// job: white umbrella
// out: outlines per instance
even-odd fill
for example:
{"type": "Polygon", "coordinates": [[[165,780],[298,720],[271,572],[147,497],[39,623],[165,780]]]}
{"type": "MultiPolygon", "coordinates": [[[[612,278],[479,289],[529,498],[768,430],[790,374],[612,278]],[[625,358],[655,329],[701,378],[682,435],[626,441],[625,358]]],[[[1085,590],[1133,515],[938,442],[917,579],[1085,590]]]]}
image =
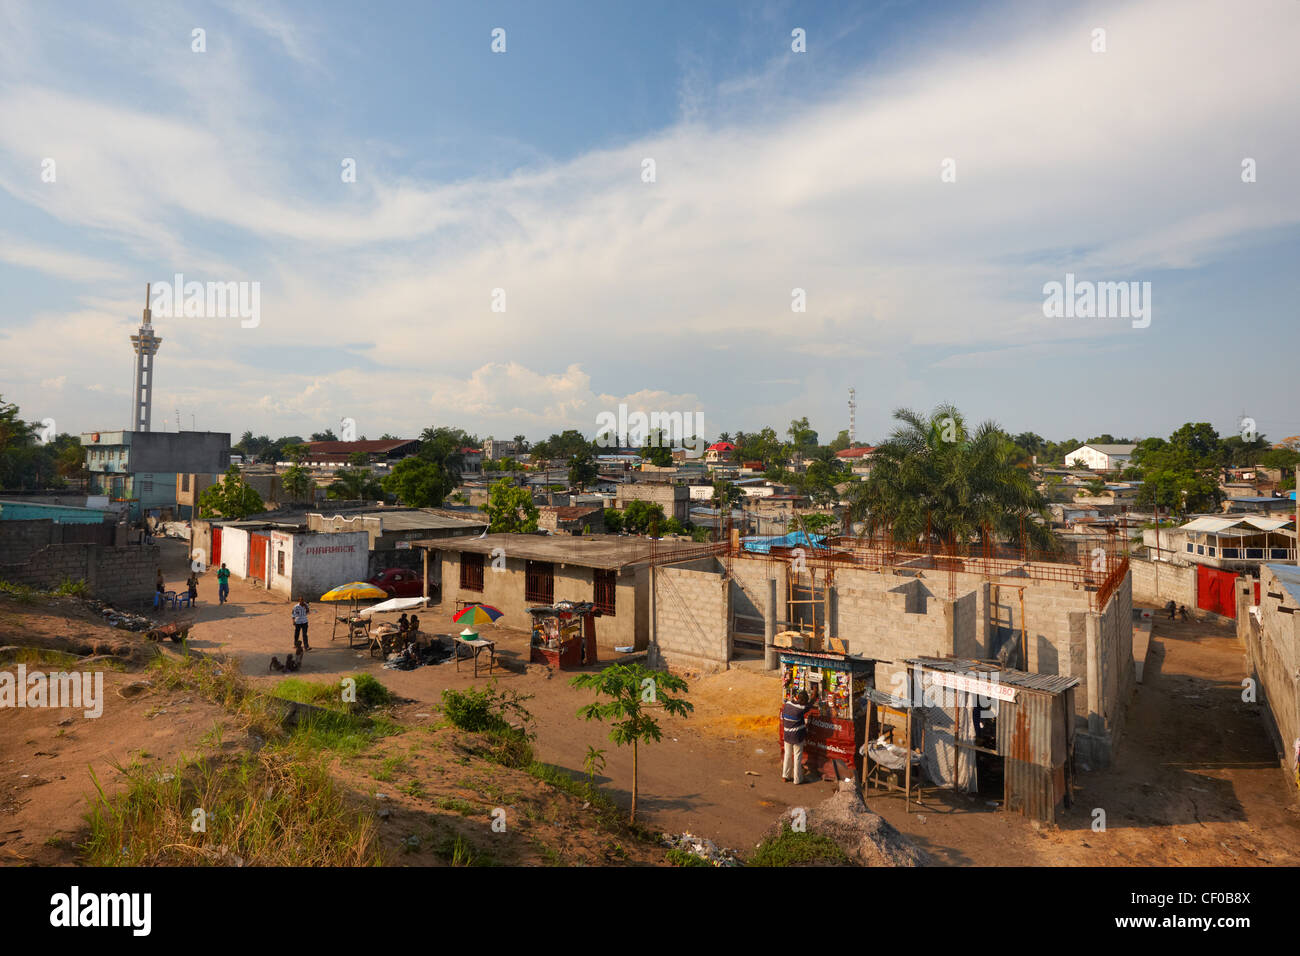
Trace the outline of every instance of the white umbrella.
{"type": "Polygon", "coordinates": [[[364,617],[369,617],[377,613],[395,612],[409,610],[424,606],[425,601],[424,597],[413,597],[409,598],[393,598],[363,609],[358,613],[364,617]]]}

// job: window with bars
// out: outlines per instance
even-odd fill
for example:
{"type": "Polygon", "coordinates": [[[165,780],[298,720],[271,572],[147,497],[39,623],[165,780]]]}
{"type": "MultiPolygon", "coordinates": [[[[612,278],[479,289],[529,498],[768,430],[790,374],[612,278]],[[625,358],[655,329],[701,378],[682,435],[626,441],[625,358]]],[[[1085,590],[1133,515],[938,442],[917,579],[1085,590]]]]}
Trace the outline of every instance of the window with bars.
{"type": "Polygon", "coordinates": [[[484,558],[483,554],[463,552],[460,558],[460,589],[482,592],[484,589],[484,558]]]}
{"type": "Polygon", "coordinates": [[[596,569],[594,573],[594,593],[593,602],[595,606],[603,615],[614,616],[616,608],[616,589],[617,571],[596,569]]]}
{"type": "Polygon", "coordinates": [[[525,571],[525,600],[550,605],[554,600],[554,565],[548,562],[527,561],[525,571]]]}

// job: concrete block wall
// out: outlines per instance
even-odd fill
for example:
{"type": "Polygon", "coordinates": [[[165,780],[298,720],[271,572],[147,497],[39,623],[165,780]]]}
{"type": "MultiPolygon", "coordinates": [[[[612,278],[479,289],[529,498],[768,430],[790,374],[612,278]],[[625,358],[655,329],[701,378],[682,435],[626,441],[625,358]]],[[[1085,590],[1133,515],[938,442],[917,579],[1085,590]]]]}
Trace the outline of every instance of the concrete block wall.
{"type": "Polygon", "coordinates": [[[56,588],[66,579],[87,582],[91,595],[114,603],[140,605],[152,599],[156,572],[159,565],[159,550],[158,546],[111,547],[85,543],[49,545],[33,553],[25,561],[0,565],[0,579],[44,590],[56,588]]]}
{"type": "Polygon", "coordinates": [[[846,641],[850,653],[877,659],[876,686],[889,687],[894,674],[904,671],[903,659],[920,655],[945,656],[953,654],[952,618],[945,613],[945,600],[940,597],[935,579],[916,576],[910,572],[904,575],[855,569],[836,569],[830,634],[846,641]]]}
{"type": "Polygon", "coordinates": [[[1131,600],[1149,604],[1162,605],[1171,599],[1180,605],[1185,605],[1192,614],[1196,609],[1196,569],[1195,565],[1181,566],[1134,557],[1130,559],[1132,579],[1131,600]]]}
{"type": "Polygon", "coordinates": [[[1297,766],[1296,750],[1300,736],[1300,664],[1300,614],[1283,612],[1278,608],[1292,606],[1272,571],[1266,566],[1261,568],[1259,624],[1248,611],[1253,602],[1253,587],[1237,581],[1238,636],[1245,644],[1250,675],[1256,680],[1258,706],[1266,708],[1268,718],[1265,722],[1291,779],[1296,781],[1300,770],[1297,766]],[[1285,595],[1281,599],[1269,596],[1269,592],[1285,595]]]}
{"type": "Polygon", "coordinates": [[[49,519],[21,519],[0,521],[0,565],[14,564],[24,561],[37,551],[60,540],[56,535],[57,529],[53,521],[49,519]]]}
{"type": "Polygon", "coordinates": [[[1101,612],[1091,610],[1091,593],[1069,582],[1007,577],[988,579],[976,574],[958,573],[953,576],[955,601],[948,601],[948,572],[877,572],[854,569],[836,569],[833,597],[832,634],[847,641],[850,652],[878,659],[877,686],[888,686],[905,658],[925,655],[991,658],[996,653],[996,634],[1018,642],[1023,628],[1028,672],[1077,677],[1081,684],[1075,695],[1076,723],[1084,730],[1091,712],[1088,689],[1088,642],[1090,632],[1098,644],[1103,748],[1110,748],[1109,739],[1118,730],[1132,686],[1132,584],[1126,580],[1101,612]]]}
{"type": "Polygon", "coordinates": [[[674,669],[707,672],[727,669],[730,657],[731,584],[723,574],[716,559],[710,558],[702,561],[654,568],[651,577],[653,584],[653,627],[649,662],[651,666],[666,666],[674,669]]]}
{"type": "MultiPolygon", "coordinates": [[[[785,562],[771,562],[764,560],[739,558],[732,561],[732,579],[735,586],[732,591],[733,614],[756,618],[766,618],[769,576],[776,575],[778,582],[777,589],[778,601],[783,601],[787,586],[786,578],[787,566],[785,562]]],[[[779,621],[786,618],[786,609],[779,606],[777,616],[779,621]]]]}

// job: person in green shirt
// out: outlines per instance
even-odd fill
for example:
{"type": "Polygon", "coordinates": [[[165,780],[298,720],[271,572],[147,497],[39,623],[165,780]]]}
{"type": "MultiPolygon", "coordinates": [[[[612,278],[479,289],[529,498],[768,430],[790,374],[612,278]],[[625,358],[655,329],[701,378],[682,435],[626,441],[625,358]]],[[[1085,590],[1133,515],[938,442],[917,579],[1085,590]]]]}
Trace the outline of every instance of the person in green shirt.
{"type": "Polygon", "coordinates": [[[224,561],[217,573],[217,578],[219,586],[219,603],[224,604],[228,598],[229,590],[229,582],[230,572],[224,561]]]}

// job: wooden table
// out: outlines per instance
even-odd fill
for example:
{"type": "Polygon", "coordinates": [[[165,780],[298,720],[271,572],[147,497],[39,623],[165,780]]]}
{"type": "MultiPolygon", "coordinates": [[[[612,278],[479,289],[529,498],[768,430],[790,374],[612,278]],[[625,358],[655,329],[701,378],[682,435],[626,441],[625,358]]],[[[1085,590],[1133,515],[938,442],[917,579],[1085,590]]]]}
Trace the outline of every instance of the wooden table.
{"type": "Polygon", "coordinates": [[[457,672],[459,669],[459,664],[462,658],[460,651],[462,646],[472,649],[472,656],[474,664],[474,676],[477,678],[478,656],[485,649],[489,650],[490,655],[489,668],[489,674],[492,674],[495,661],[495,641],[478,638],[474,639],[466,639],[457,634],[454,639],[455,643],[453,648],[455,655],[457,672]]]}

